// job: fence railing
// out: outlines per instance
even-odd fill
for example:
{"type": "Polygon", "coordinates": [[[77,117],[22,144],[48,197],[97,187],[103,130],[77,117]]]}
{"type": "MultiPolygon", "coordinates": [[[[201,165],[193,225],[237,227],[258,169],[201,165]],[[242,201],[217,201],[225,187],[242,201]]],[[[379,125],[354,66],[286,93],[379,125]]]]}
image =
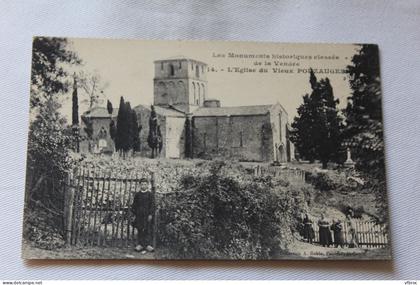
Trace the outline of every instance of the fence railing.
{"type": "MultiPolygon", "coordinates": [[[[68,244],[86,246],[111,246],[120,247],[131,246],[136,239],[137,230],[132,224],[134,217],[130,210],[134,195],[139,189],[140,178],[129,172],[122,174],[123,178],[114,176],[110,173],[95,173],[92,169],[80,168],[72,173],[68,179],[66,189],[64,221],[65,219],[66,240],[68,244]]],[[[153,195],[156,195],[155,188],[154,172],[150,178],[153,195]]],[[[153,245],[156,241],[156,236],[153,228],[153,245]]],[[[155,216],[155,224],[159,218],[155,216]]]]}
{"type": "MultiPolygon", "coordinates": [[[[389,243],[387,231],[385,229],[385,225],[381,224],[377,224],[371,221],[364,221],[360,219],[353,219],[353,223],[354,229],[356,236],[355,235],[356,240],[355,240],[359,247],[365,247],[369,248],[374,247],[374,248],[381,247],[386,247],[389,243]]],[[[352,235],[349,227],[346,221],[343,225],[343,229],[344,245],[349,245],[352,235]]],[[[317,224],[314,224],[313,227],[315,235],[313,241],[315,243],[319,243],[319,228],[317,224]]],[[[334,242],[334,235],[331,230],[332,241],[334,242]]]]}

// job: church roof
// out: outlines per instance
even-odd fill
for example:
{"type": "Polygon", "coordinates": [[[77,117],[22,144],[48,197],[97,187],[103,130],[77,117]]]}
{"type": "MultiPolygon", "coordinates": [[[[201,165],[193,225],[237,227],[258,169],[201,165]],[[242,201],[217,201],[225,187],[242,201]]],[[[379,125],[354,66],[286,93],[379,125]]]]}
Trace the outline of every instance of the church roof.
{"type": "Polygon", "coordinates": [[[274,105],[255,105],[253,106],[247,106],[225,107],[206,107],[200,108],[193,112],[193,116],[198,117],[224,116],[235,116],[258,115],[263,115],[268,113],[273,106],[274,105]]]}
{"type": "MultiPolygon", "coordinates": [[[[155,110],[157,114],[162,116],[169,117],[185,117],[185,113],[182,112],[173,108],[167,107],[163,107],[155,105],[154,106],[155,110]]],[[[152,110],[151,109],[149,105],[139,105],[133,108],[136,110],[137,109],[143,108],[148,110],[152,110]]]]}
{"type": "MultiPolygon", "coordinates": [[[[110,117],[110,113],[109,115],[107,108],[103,107],[93,107],[93,108],[85,112],[84,112],[82,116],[86,117],[95,118],[108,118],[110,117]]],[[[118,113],[118,108],[113,108],[112,117],[117,117],[118,113]]]]}

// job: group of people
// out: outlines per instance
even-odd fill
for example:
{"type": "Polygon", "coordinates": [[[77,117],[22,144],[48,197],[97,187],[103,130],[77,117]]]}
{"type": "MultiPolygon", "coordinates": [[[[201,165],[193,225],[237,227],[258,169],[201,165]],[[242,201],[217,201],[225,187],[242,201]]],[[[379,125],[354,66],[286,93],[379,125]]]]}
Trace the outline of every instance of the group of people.
{"type": "MultiPolygon", "coordinates": [[[[349,238],[346,242],[344,232],[345,231],[343,222],[340,219],[332,220],[332,224],[327,220],[324,214],[321,214],[321,218],[318,220],[317,224],[319,228],[319,244],[324,247],[328,247],[333,245],[337,248],[338,247],[344,248],[344,245],[347,244],[351,247],[358,247],[358,243],[357,236],[354,224],[351,213],[348,213],[346,220],[348,233],[347,237],[349,238]]],[[[305,217],[302,222],[301,233],[305,241],[306,241],[312,244],[315,239],[315,232],[313,226],[313,221],[309,218],[308,214],[305,214],[305,217]]]]}

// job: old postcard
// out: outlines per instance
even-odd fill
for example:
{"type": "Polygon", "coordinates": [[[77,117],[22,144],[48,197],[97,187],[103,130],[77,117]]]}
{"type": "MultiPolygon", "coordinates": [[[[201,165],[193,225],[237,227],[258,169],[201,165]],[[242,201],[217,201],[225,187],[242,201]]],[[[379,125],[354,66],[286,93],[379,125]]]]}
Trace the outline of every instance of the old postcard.
{"type": "Polygon", "coordinates": [[[252,260],[291,259],[391,259],[387,208],[379,58],[378,46],[370,44],[297,44],[234,42],[110,40],[66,38],[34,37],[33,45],[30,103],[30,117],[22,256],[27,259],[214,259],[252,260]]]}

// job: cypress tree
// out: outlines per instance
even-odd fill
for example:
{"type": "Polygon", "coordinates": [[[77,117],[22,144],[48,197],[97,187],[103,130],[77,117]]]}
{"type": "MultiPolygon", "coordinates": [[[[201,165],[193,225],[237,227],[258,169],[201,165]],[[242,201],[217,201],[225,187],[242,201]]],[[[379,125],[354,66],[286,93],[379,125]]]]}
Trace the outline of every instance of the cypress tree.
{"type": "Polygon", "coordinates": [[[107,110],[110,115],[112,115],[113,111],[113,107],[111,102],[108,100],[107,101],[107,110]]]}
{"type": "Polygon", "coordinates": [[[125,104],[125,109],[124,113],[126,125],[126,132],[125,136],[126,138],[123,149],[125,151],[123,152],[128,152],[131,148],[132,150],[133,142],[133,133],[132,129],[133,129],[132,115],[132,111],[130,103],[127,101],[125,104]]]}
{"type": "Polygon", "coordinates": [[[312,69],[311,69],[309,81],[311,85],[312,91],[311,95],[306,94],[303,98],[303,103],[298,108],[298,116],[294,118],[294,122],[292,124],[293,130],[291,133],[291,140],[295,143],[296,147],[303,158],[308,159],[312,162],[316,159],[321,160],[323,168],[327,168],[327,161],[339,161],[339,154],[341,143],[342,121],[338,113],[337,105],[339,104],[338,99],[334,99],[333,90],[328,78],[322,79],[318,81],[312,69]]]}
{"type": "Polygon", "coordinates": [[[78,103],[78,99],[77,82],[75,73],[73,77],[74,81],[73,84],[72,103],[72,125],[74,126],[78,126],[79,124],[79,117],[78,108],[79,108],[78,103]]]}
{"type": "Polygon", "coordinates": [[[140,128],[138,124],[137,117],[135,110],[132,110],[131,113],[131,129],[132,143],[131,147],[133,151],[133,153],[139,151],[140,151],[140,140],[139,136],[140,128]]]}
{"type": "Polygon", "coordinates": [[[357,168],[365,172],[384,177],[384,151],[382,117],[382,110],[380,80],[379,59],[379,53],[378,46],[374,45],[362,45],[358,53],[352,57],[352,65],[348,66],[350,78],[350,85],[352,92],[345,110],[346,118],[346,126],[344,134],[346,141],[351,149],[357,168]]]}
{"type": "Polygon", "coordinates": [[[120,152],[125,150],[125,145],[127,142],[128,126],[126,116],[126,105],[123,97],[121,95],[117,119],[117,125],[116,140],[115,142],[116,150],[120,152]]]}

